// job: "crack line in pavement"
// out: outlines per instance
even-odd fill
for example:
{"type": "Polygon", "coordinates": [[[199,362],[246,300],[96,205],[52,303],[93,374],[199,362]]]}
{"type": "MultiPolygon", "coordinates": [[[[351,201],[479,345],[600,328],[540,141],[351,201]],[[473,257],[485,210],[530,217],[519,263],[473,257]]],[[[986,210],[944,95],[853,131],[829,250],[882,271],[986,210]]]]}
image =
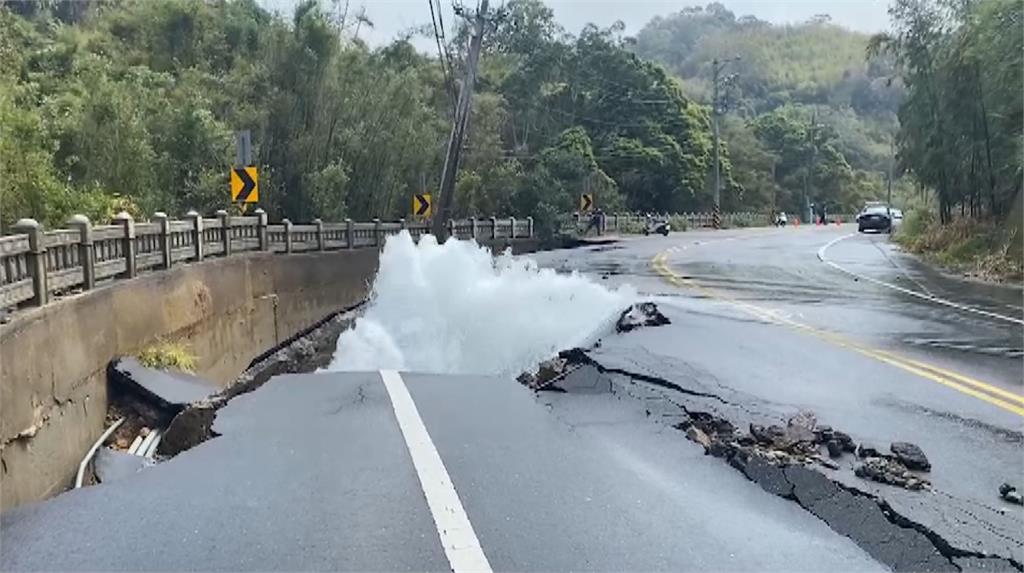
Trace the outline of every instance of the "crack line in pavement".
{"type": "MultiPolygon", "coordinates": [[[[794,502],[829,526],[833,531],[850,539],[874,558],[898,571],[941,570],[963,571],[956,559],[973,559],[985,562],[987,566],[999,571],[1009,567],[1024,572],[1024,565],[1015,559],[957,548],[935,531],[899,513],[883,498],[831,479],[817,470],[798,464],[773,462],[750,451],[735,449],[717,453],[705,447],[705,453],[724,458],[728,464],[767,492],[794,502]],[[888,529],[881,531],[877,528],[883,522],[888,529]]],[[[690,396],[711,397],[727,403],[719,397],[681,388],[676,384],[654,376],[605,366],[579,348],[560,353],[571,362],[589,365],[603,373],[612,373],[646,382],[658,387],[669,388],[690,396]]],[[[668,400],[683,411],[693,425],[702,413],[690,411],[686,405],[668,400]]],[[[951,500],[959,501],[948,493],[940,492],[951,500]]]]}

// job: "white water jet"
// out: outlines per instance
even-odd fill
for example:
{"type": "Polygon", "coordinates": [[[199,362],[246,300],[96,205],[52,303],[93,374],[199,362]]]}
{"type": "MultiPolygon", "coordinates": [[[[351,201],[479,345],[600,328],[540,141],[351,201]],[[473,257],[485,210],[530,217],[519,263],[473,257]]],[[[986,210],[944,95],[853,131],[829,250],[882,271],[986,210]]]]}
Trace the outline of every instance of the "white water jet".
{"type": "Polygon", "coordinates": [[[540,269],[534,261],[505,254],[493,257],[489,250],[473,242],[450,240],[439,246],[434,236],[424,236],[417,245],[405,231],[386,240],[367,310],[348,331],[341,334],[329,370],[366,370],[389,369],[436,373],[514,374],[534,368],[537,363],[566,348],[586,344],[609,330],[620,312],[637,298],[635,292],[628,287],[612,291],[579,274],[558,274],[550,269],[540,269]]]}

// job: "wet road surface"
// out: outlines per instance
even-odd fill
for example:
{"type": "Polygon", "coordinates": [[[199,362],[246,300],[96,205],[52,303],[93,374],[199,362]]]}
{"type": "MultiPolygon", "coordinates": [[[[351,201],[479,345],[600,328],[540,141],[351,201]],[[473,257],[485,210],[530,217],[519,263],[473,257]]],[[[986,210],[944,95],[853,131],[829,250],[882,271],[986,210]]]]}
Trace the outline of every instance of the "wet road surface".
{"type": "Polygon", "coordinates": [[[1024,511],[999,499],[998,488],[1002,482],[1019,482],[1024,472],[1024,393],[1020,289],[979,285],[941,275],[893,248],[886,235],[858,235],[845,226],[679,233],[666,238],[629,239],[610,245],[537,255],[543,265],[590,274],[612,284],[631,283],[644,292],[658,294],[672,325],[606,341],[589,355],[605,367],[646,374],[725,398],[736,408],[706,403],[743,428],[749,423],[782,423],[797,412],[812,412],[820,422],[852,434],[855,442],[872,444],[885,452],[892,441],[909,441],[921,446],[931,461],[933,492],[917,493],[854,478],[850,461],[832,474],[833,479],[882,497],[903,515],[933,530],[955,546],[1016,559],[1024,558],[1024,511]],[[854,273],[999,315],[995,318],[919,298],[831,267],[817,256],[825,246],[824,258],[854,273]]]}
{"type": "MultiPolygon", "coordinates": [[[[452,570],[423,492],[438,482],[437,474],[415,466],[381,376],[374,372],[279,376],[258,390],[235,399],[218,413],[214,429],[221,435],[132,478],[70,492],[48,501],[3,513],[1,570],[342,570],[365,571],[452,570]]],[[[405,385],[452,483],[486,560],[494,571],[577,570],[619,571],[782,570],[884,570],[857,546],[793,504],[769,495],[671,430],[650,423],[638,404],[601,391],[557,406],[502,378],[403,374],[405,385]]]]}
{"type": "Polygon", "coordinates": [[[574,373],[563,380],[566,391],[533,393],[505,378],[401,374],[446,478],[412,460],[424,441],[410,439],[379,372],[284,375],[220,409],[213,429],[221,435],[134,477],[69,493],[0,515],[0,570],[451,570],[453,553],[478,551],[492,570],[786,570],[883,570],[894,563],[906,570],[1015,570],[990,554],[1024,561],[1024,512],[998,499],[998,485],[1024,476],[1020,325],[930,302],[835,269],[818,258],[823,246],[825,258],[858,274],[1015,318],[1014,291],[974,288],[930,271],[890,248],[885,236],[851,236],[848,227],[700,231],[534,255],[542,265],[589,274],[608,285],[627,284],[656,299],[673,324],[607,337],[587,354],[603,367],[671,382],[677,389],[640,383],[631,375],[574,373]],[[802,475],[789,476],[792,501],[772,494],[673,429],[685,409],[715,412],[737,425],[781,423],[800,411],[885,451],[892,440],[919,443],[932,462],[932,491],[912,492],[856,478],[848,455],[827,478],[877,497],[909,522],[882,519],[877,504],[836,489],[795,487],[802,475]],[[438,530],[439,519],[428,489],[459,503],[444,505],[471,525],[455,532],[438,530]]]}

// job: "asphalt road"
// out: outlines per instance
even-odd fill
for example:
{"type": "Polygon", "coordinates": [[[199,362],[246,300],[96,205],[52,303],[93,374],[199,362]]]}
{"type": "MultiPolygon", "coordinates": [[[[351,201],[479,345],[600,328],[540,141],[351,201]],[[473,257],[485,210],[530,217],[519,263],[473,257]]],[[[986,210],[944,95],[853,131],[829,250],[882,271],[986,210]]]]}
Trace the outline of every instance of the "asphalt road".
{"type": "Polygon", "coordinates": [[[660,377],[684,387],[725,397],[735,408],[716,407],[741,428],[750,423],[781,423],[798,412],[812,412],[819,422],[850,433],[856,442],[872,444],[885,451],[893,440],[917,443],[931,459],[933,492],[916,493],[855,478],[849,461],[832,478],[881,496],[903,515],[931,529],[955,546],[1022,560],[1024,556],[1024,511],[999,499],[998,488],[1003,482],[1020,483],[1024,474],[1024,372],[1021,288],[991,287],[942,275],[892,247],[886,235],[860,234],[845,226],[677,233],[667,238],[628,239],[614,244],[537,255],[544,265],[590,274],[611,284],[629,283],[658,296],[673,325],[610,339],[589,354],[603,366],[660,377]],[[942,301],[910,295],[891,286],[926,294],[942,301]]]}
{"type": "MultiPolygon", "coordinates": [[[[219,412],[213,429],[221,435],[166,462],[118,482],[76,490],[43,503],[17,508],[2,515],[0,566],[2,570],[334,570],[369,571],[451,570],[423,490],[438,481],[436,473],[415,467],[379,373],[318,373],[279,377],[254,392],[235,399],[219,412]]],[[[615,571],[788,570],[882,570],[860,548],[793,504],[769,495],[670,430],[649,422],[638,405],[606,393],[591,394],[555,412],[522,386],[498,378],[405,374],[406,385],[491,568],[496,571],[583,570],[615,571]]]]}
{"type": "MultiPolygon", "coordinates": [[[[894,562],[906,569],[957,570],[983,554],[1024,561],[1024,511],[999,499],[997,487],[1024,476],[1023,399],[1019,292],[967,284],[932,272],[890,248],[885,236],[851,235],[848,227],[699,231],[535,255],[541,265],[584,272],[609,285],[628,283],[657,300],[673,324],[605,337],[588,355],[604,367],[672,382],[675,390],[585,368],[563,380],[564,392],[533,393],[507,379],[402,373],[415,416],[376,372],[286,375],[232,401],[218,413],[214,428],[219,436],[133,477],[69,493],[0,514],[0,570],[450,570],[454,563],[484,563],[493,570],[699,571],[714,570],[883,570],[894,562]],[[801,411],[880,449],[897,440],[919,443],[932,462],[932,491],[912,492],[855,478],[849,457],[827,477],[881,498],[908,523],[884,519],[874,501],[846,497],[845,505],[813,513],[800,504],[770,493],[672,428],[685,409],[716,412],[736,425],[778,423],[801,411]],[[938,554],[923,531],[962,552],[955,561],[938,554]],[[928,297],[911,296],[891,286],[918,289],[928,297]],[[866,503],[876,514],[858,513],[866,503]]],[[[1006,562],[989,561],[985,570],[1005,570],[1006,562]]]]}

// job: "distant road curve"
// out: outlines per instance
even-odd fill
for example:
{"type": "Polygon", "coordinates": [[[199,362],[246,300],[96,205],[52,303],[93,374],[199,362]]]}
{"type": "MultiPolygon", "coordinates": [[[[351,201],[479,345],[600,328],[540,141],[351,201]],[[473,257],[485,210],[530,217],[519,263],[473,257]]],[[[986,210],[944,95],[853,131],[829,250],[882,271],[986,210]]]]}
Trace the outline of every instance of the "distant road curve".
{"type": "Polygon", "coordinates": [[[817,253],[818,260],[839,271],[854,277],[915,297],[962,311],[990,318],[1013,323],[1024,326],[1024,320],[988,311],[928,294],[915,291],[896,285],[854,272],[826,258],[826,251],[840,241],[856,236],[854,232],[834,239],[820,248],[817,253]]]}

